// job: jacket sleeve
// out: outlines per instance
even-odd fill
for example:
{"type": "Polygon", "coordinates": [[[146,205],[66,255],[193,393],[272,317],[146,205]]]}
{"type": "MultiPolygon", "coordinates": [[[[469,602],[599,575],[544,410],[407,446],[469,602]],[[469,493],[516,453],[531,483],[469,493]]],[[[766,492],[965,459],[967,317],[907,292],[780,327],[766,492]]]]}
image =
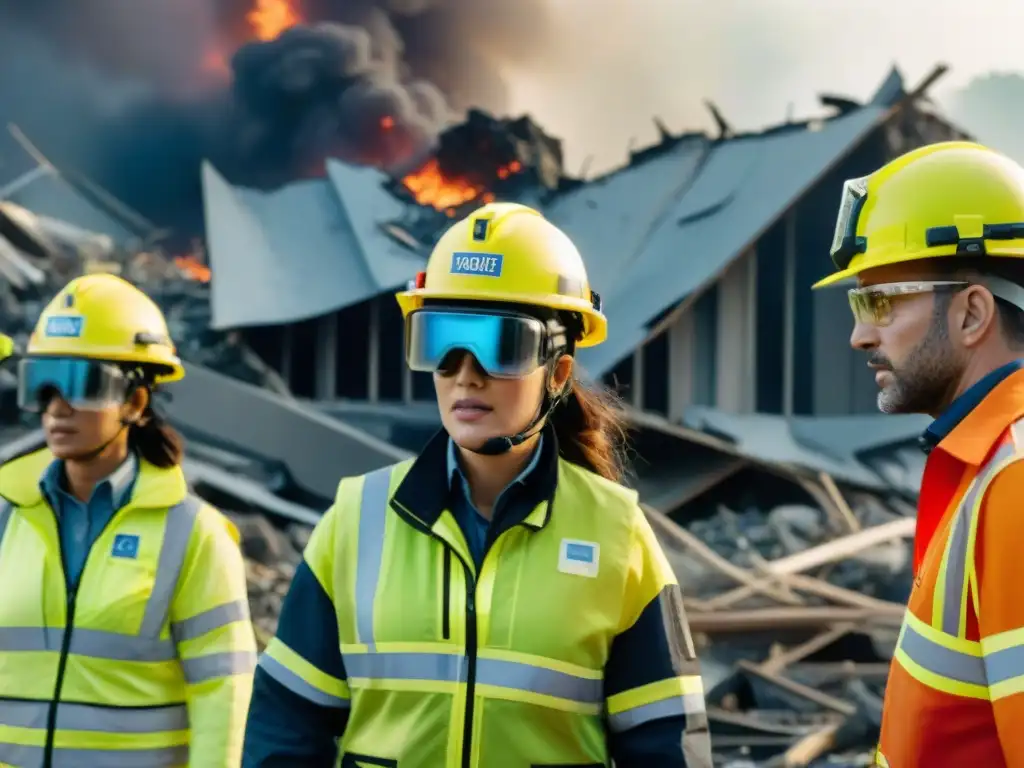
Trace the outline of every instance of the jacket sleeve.
{"type": "Polygon", "coordinates": [[[306,768],[330,768],[335,765],[338,753],[337,742],[343,734],[348,719],[349,693],[340,647],[336,613],[331,595],[335,514],[332,508],[314,530],[283,604],[276,634],[260,657],[246,731],[243,764],[244,768],[289,768],[300,765],[306,768]]]}
{"type": "Polygon", "coordinates": [[[613,641],[605,671],[605,692],[610,751],[617,768],[712,768],[712,759],[709,733],[699,666],[684,611],[678,582],[649,524],[641,511],[637,508],[633,527],[630,560],[625,586],[622,630],[613,641]]]}
{"type": "Polygon", "coordinates": [[[1021,577],[1020,565],[1024,544],[1024,516],[1021,512],[1021,496],[1024,491],[1024,459],[1001,470],[990,486],[980,513],[973,551],[978,600],[976,604],[982,655],[999,738],[1008,768],[1024,768],[1024,739],[1019,735],[1024,721],[1024,605],[1019,588],[1021,577]]]}
{"type": "Polygon", "coordinates": [[[203,504],[198,513],[171,609],[171,629],[182,664],[186,683],[186,698],[191,732],[189,768],[232,768],[240,765],[246,710],[251,693],[253,672],[256,660],[256,646],[248,605],[245,566],[233,524],[212,507],[203,504]]]}

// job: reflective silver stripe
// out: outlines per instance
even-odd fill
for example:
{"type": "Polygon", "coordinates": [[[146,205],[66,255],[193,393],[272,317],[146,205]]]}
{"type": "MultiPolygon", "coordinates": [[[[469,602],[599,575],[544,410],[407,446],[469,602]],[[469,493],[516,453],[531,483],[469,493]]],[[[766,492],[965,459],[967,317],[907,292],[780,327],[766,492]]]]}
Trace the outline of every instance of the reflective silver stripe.
{"type": "Polygon", "coordinates": [[[238,651],[236,652],[219,652],[182,660],[181,663],[186,681],[190,684],[197,684],[212,679],[250,672],[255,668],[257,659],[255,653],[250,651],[238,651]]]}
{"type": "MultiPolygon", "coordinates": [[[[599,704],[603,702],[603,680],[585,678],[558,671],[514,661],[478,657],[476,683],[544,695],[586,704],[599,704]]],[[[350,684],[357,688],[359,679],[388,680],[426,680],[442,682],[463,682],[467,679],[468,659],[462,655],[423,653],[371,653],[346,654],[344,661],[350,684]]]]}
{"type": "Polygon", "coordinates": [[[608,716],[609,729],[615,732],[624,731],[654,720],[682,715],[688,716],[705,712],[705,699],[703,694],[693,693],[662,700],[643,705],[608,716]]]}
{"type": "Polygon", "coordinates": [[[135,750],[130,749],[120,750],[54,749],[52,768],[178,768],[189,764],[189,749],[187,745],[135,750]]]}
{"type": "Polygon", "coordinates": [[[913,661],[926,670],[950,680],[982,686],[988,685],[985,662],[980,656],[973,656],[941,646],[927,638],[905,623],[898,647],[913,661]]]}
{"type": "Polygon", "coordinates": [[[4,536],[12,511],[12,505],[5,499],[0,498],[0,545],[2,543],[4,536]]]}
{"type": "Polygon", "coordinates": [[[958,507],[950,536],[949,549],[944,585],[936,585],[943,593],[943,610],[941,620],[941,630],[954,637],[958,636],[961,623],[962,611],[966,606],[965,598],[968,585],[966,571],[969,546],[969,537],[974,509],[978,496],[1000,464],[1017,451],[1012,443],[1004,445],[997,450],[990,461],[986,463],[972,483],[958,507]]]}
{"type": "Polygon", "coordinates": [[[250,620],[248,601],[239,600],[223,604],[180,622],[172,623],[171,628],[172,635],[178,644],[201,636],[221,627],[237,622],[250,620]]]}
{"type": "Polygon", "coordinates": [[[155,582],[147,604],[139,635],[143,637],[158,637],[168,617],[173,597],[177,587],[194,524],[203,502],[190,494],[181,502],[170,508],[166,516],[164,536],[158,560],[155,582]]]}
{"type": "Polygon", "coordinates": [[[603,680],[580,677],[566,673],[517,662],[502,660],[478,658],[476,683],[480,685],[489,685],[531,692],[584,703],[598,704],[603,702],[603,680]]]}
{"type": "MultiPolygon", "coordinates": [[[[57,712],[56,729],[67,730],[114,733],[151,733],[188,730],[189,722],[187,708],[184,704],[160,707],[139,708],[105,707],[71,703],[60,703],[57,712]]],[[[0,726],[45,729],[50,703],[38,701],[0,701],[0,726]]]]}
{"type": "Polygon", "coordinates": [[[374,647],[374,602],[377,591],[383,554],[388,494],[392,470],[391,466],[373,471],[365,476],[360,508],[358,535],[357,569],[354,596],[358,638],[360,643],[374,647]]]}
{"type": "Polygon", "coordinates": [[[984,659],[988,680],[990,686],[1024,675],[1024,646],[1018,645],[987,653],[984,659]]]}
{"type": "Polygon", "coordinates": [[[347,708],[350,704],[349,700],[326,693],[308,683],[271,656],[264,653],[259,658],[258,666],[262,669],[276,681],[294,693],[312,702],[326,707],[339,708],[347,708]]]}
{"type": "MultiPolygon", "coordinates": [[[[178,656],[173,640],[141,637],[85,628],[74,628],[68,653],[106,660],[156,662],[173,660],[178,656]]],[[[25,651],[45,651],[60,652],[65,631],[60,628],[12,627],[0,627],[0,652],[25,651]]]]}
{"type": "Polygon", "coordinates": [[[469,661],[464,655],[423,653],[367,653],[349,654],[344,657],[345,670],[350,682],[355,678],[409,680],[427,680],[445,682],[456,682],[465,681],[469,661]]]}

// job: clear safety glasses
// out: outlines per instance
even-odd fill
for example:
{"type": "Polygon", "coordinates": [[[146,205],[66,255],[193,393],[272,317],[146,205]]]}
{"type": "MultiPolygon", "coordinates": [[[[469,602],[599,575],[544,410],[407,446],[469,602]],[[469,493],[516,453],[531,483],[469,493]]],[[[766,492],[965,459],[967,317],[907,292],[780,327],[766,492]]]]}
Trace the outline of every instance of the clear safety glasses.
{"type": "Polygon", "coordinates": [[[891,323],[894,303],[901,297],[944,291],[960,291],[973,284],[984,286],[996,297],[1008,302],[1024,311],[1024,288],[1002,278],[988,275],[969,281],[927,281],[886,283],[855,288],[848,291],[849,304],[857,322],[879,326],[885,326],[891,323]]]}
{"type": "Polygon", "coordinates": [[[406,360],[413,371],[452,373],[460,362],[460,352],[469,352],[488,375],[497,378],[521,378],[546,364],[557,350],[565,346],[564,328],[553,328],[536,318],[515,313],[424,309],[409,314],[406,323],[406,360]]]}
{"type": "Polygon", "coordinates": [[[901,297],[944,291],[962,290],[968,286],[969,282],[957,281],[921,281],[917,282],[900,282],[872,285],[848,290],[848,295],[850,307],[857,322],[881,327],[891,324],[894,302],[901,297]]]}
{"type": "Polygon", "coordinates": [[[129,377],[115,364],[72,358],[55,358],[40,357],[20,359],[18,371],[18,406],[26,411],[37,412],[43,410],[51,397],[56,394],[74,408],[80,410],[98,410],[125,402],[130,388],[129,377]]]}

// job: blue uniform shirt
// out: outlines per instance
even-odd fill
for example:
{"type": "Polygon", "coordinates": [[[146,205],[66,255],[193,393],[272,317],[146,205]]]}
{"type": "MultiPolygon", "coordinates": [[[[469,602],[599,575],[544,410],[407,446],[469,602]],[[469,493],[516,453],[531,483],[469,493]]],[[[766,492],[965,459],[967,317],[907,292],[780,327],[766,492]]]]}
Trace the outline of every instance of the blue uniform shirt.
{"type": "Polygon", "coordinates": [[[538,441],[529,463],[517,477],[500,492],[493,505],[491,519],[486,518],[474,507],[467,480],[459,464],[457,447],[453,440],[449,439],[447,463],[451,494],[451,511],[462,530],[477,568],[481,566],[485,551],[491,520],[496,519],[506,506],[515,503],[516,495],[513,490],[526,484],[531,474],[538,465],[543,439],[543,434],[538,441]]]}
{"type": "Polygon", "coordinates": [[[89,551],[115,513],[129,501],[138,473],[138,459],[131,452],[128,459],[110,475],[96,485],[88,502],[83,504],[66,489],[63,460],[53,461],[45,472],[40,482],[41,490],[57,516],[62,555],[68,587],[73,590],[78,584],[89,551]]]}

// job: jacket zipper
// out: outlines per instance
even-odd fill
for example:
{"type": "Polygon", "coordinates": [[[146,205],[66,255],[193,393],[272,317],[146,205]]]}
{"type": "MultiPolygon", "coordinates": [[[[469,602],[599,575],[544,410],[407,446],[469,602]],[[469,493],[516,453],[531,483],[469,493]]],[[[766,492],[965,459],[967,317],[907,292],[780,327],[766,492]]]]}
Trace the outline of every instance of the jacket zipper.
{"type": "MultiPolygon", "coordinates": [[[[57,716],[73,631],[78,589],[77,585],[73,588],[69,588],[66,605],[66,619],[58,666],[54,693],[48,710],[46,739],[44,751],[43,768],[50,768],[52,764],[52,756],[54,745],[57,716]]],[[[63,551],[60,552],[62,569],[65,575],[65,583],[67,583],[67,575],[63,565],[63,551]]]]}
{"type": "MultiPolygon", "coordinates": [[[[54,518],[57,523],[58,552],[67,592],[65,629],[63,637],[53,698],[48,709],[46,738],[42,768],[51,768],[55,737],[57,716],[74,626],[78,590],[85,575],[93,546],[89,547],[77,582],[74,587],[68,587],[68,574],[64,562],[64,556],[57,515],[54,510],[54,518]]],[[[104,533],[121,511],[116,509],[98,533],[96,540],[104,533]]]]}
{"type": "Polygon", "coordinates": [[[463,751],[462,768],[471,768],[472,740],[477,662],[478,643],[475,598],[475,579],[467,578],[466,616],[467,620],[466,651],[468,663],[466,701],[464,723],[463,751]]]}
{"type": "MultiPolygon", "coordinates": [[[[455,553],[463,567],[466,577],[466,637],[467,681],[466,703],[464,714],[464,731],[462,749],[462,768],[471,768],[472,740],[478,645],[475,597],[476,578],[470,565],[459,555],[455,553]]],[[[444,594],[449,597],[450,562],[453,552],[451,545],[405,507],[392,500],[392,505],[419,522],[425,533],[441,543],[446,552],[444,594]]],[[[443,619],[449,616],[448,599],[443,610],[443,619]]]]}

